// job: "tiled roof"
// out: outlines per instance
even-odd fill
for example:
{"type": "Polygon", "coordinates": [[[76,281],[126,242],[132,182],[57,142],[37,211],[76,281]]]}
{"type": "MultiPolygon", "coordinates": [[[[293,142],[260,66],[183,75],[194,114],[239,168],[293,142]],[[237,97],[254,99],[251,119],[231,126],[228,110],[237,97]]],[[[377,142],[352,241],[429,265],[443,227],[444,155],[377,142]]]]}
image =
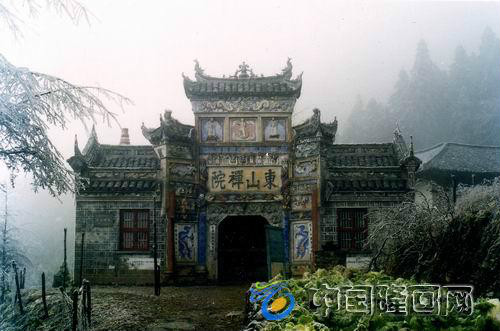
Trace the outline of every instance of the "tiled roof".
{"type": "Polygon", "coordinates": [[[197,62],[195,68],[195,76],[196,80],[192,80],[184,75],[184,87],[186,95],[189,99],[200,97],[223,97],[236,95],[241,96],[294,96],[298,98],[300,94],[302,83],[301,75],[295,79],[291,79],[292,73],[292,66],[289,59],[286,68],[282,70],[282,73],[274,76],[258,76],[254,75],[252,70],[244,63],[240,65],[240,69],[232,76],[226,77],[213,77],[206,75],[197,62]]]}
{"type": "Polygon", "coordinates": [[[371,191],[369,190],[378,191],[405,191],[407,186],[407,180],[395,178],[395,179],[390,178],[386,179],[353,179],[353,177],[349,179],[343,179],[339,180],[335,179],[328,181],[331,182],[334,188],[334,191],[371,191]]]}
{"type": "Polygon", "coordinates": [[[136,193],[148,191],[151,191],[155,189],[157,185],[156,181],[151,179],[147,180],[123,180],[101,179],[91,178],[90,183],[85,186],[84,193],[108,193],[112,192],[129,193],[127,192],[136,193]]]}
{"type": "Polygon", "coordinates": [[[330,123],[322,123],[320,119],[321,113],[319,109],[315,108],[311,117],[301,124],[294,126],[293,128],[295,132],[295,139],[299,140],[302,138],[317,136],[321,136],[326,138],[330,138],[332,142],[335,140],[335,136],[337,131],[338,123],[336,119],[330,123]]]}
{"type": "Polygon", "coordinates": [[[94,168],[126,168],[159,169],[159,160],[152,146],[122,145],[98,145],[95,151],[90,155],[89,167],[94,168]]]}
{"type": "Polygon", "coordinates": [[[340,167],[378,167],[399,166],[398,158],[395,151],[392,143],[385,143],[383,144],[333,144],[328,149],[328,167],[330,171],[340,167]]]}
{"type": "Polygon", "coordinates": [[[173,143],[184,142],[190,144],[193,142],[194,136],[194,126],[181,123],[177,120],[173,118],[170,111],[166,110],[163,116],[160,117],[160,126],[156,128],[146,128],[143,123],[141,127],[143,135],[149,142],[155,146],[161,144],[161,142],[170,141],[175,142],[173,143]]]}
{"type": "Polygon", "coordinates": [[[393,143],[384,143],[382,144],[333,144],[328,148],[327,161],[327,165],[329,173],[329,181],[332,191],[336,192],[349,191],[407,191],[407,180],[402,176],[403,175],[393,143]]]}
{"type": "Polygon", "coordinates": [[[500,173],[500,146],[487,146],[473,145],[454,143],[441,143],[430,148],[416,152],[415,155],[423,162],[420,171],[427,171],[436,170],[477,173],[500,173]]]}

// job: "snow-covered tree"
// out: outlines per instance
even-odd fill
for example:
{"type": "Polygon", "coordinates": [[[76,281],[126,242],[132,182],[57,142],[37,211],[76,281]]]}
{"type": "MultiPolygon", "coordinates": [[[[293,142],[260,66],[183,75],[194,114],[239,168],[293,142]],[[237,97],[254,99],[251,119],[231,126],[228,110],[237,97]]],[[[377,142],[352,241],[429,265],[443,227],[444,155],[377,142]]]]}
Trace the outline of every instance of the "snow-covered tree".
{"type": "MultiPolygon", "coordinates": [[[[79,120],[86,126],[100,117],[107,121],[114,119],[114,115],[106,107],[101,98],[110,99],[120,105],[130,102],[127,98],[103,88],[77,85],[58,77],[18,67],[8,61],[2,54],[0,48],[0,159],[14,176],[19,171],[30,173],[33,178],[32,184],[35,191],[40,188],[46,189],[54,196],[76,189],[73,173],[67,167],[63,158],[48,136],[48,130],[52,127],[65,128],[71,120],[79,120]]],[[[43,1],[30,0],[19,3],[25,4],[25,8],[32,16],[44,5],[68,16],[77,23],[82,17],[87,18],[87,11],[79,2],[71,0],[49,0],[43,1]]],[[[17,2],[0,0],[0,24],[4,23],[16,37],[20,34],[22,22],[14,13],[17,8],[14,7],[17,2]]]]}
{"type": "Polygon", "coordinates": [[[9,280],[11,279],[10,274],[12,270],[12,261],[16,261],[17,265],[23,267],[31,265],[31,262],[25,251],[25,247],[19,239],[17,228],[9,221],[11,217],[8,211],[8,191],[7,186],[3,185],[6,187],[2,190],[4,194],[4,209],[2,215],[0,216],[3,220],[0,224],[0,304],[4,302],[7,294],[9,292],[10,288],[9,280]]]}

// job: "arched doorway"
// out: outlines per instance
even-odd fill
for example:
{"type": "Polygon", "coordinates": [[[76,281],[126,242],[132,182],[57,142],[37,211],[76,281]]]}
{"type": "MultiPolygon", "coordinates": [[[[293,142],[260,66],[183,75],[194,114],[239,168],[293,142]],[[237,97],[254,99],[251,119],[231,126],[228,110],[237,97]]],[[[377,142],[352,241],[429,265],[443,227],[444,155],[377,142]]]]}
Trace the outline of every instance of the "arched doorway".
{"type": "Polygon", "coordinates": [[[267,275],[266,236],[265,227],[268,223],[264,217],[260,216],[228,216],[220,223],[218,231],[218,280],[221,282],[244,282],[248,281],[265,280],[267,275]]]}

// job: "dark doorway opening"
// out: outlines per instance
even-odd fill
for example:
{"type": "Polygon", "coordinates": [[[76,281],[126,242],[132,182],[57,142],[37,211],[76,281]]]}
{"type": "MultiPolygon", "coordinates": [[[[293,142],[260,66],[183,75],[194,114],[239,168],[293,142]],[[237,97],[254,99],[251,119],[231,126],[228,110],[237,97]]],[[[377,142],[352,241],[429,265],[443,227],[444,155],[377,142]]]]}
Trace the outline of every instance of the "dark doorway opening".
{"type": "Polygon", "coordinates": [[[268,224],[265,218],[258,216],[230,216],[223,220],[218,229],[218,281],[226,283],[236,283],[256,281],[264,281],[267,277],[267,266],[266,243],[265,226],[268,224]]]}

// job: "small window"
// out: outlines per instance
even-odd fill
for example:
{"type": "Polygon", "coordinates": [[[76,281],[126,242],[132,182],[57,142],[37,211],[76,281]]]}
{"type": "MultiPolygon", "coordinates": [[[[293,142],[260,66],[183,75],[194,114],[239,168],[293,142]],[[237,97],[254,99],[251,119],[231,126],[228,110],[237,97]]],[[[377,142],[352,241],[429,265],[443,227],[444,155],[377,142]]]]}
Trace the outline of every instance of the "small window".
{"type": "Polygon", "coordinates": [[[363,250],[367,235],[367,230],[366,217],[367,209],[337,209],[338,225],[337,231],[338,235],[339,247],[344,250],[363,250]]]}
{"type": "Polygon", "coordinates": [[[149,226],[149,210],[120,210],[120,250],[148,250],[149,226]]]}

